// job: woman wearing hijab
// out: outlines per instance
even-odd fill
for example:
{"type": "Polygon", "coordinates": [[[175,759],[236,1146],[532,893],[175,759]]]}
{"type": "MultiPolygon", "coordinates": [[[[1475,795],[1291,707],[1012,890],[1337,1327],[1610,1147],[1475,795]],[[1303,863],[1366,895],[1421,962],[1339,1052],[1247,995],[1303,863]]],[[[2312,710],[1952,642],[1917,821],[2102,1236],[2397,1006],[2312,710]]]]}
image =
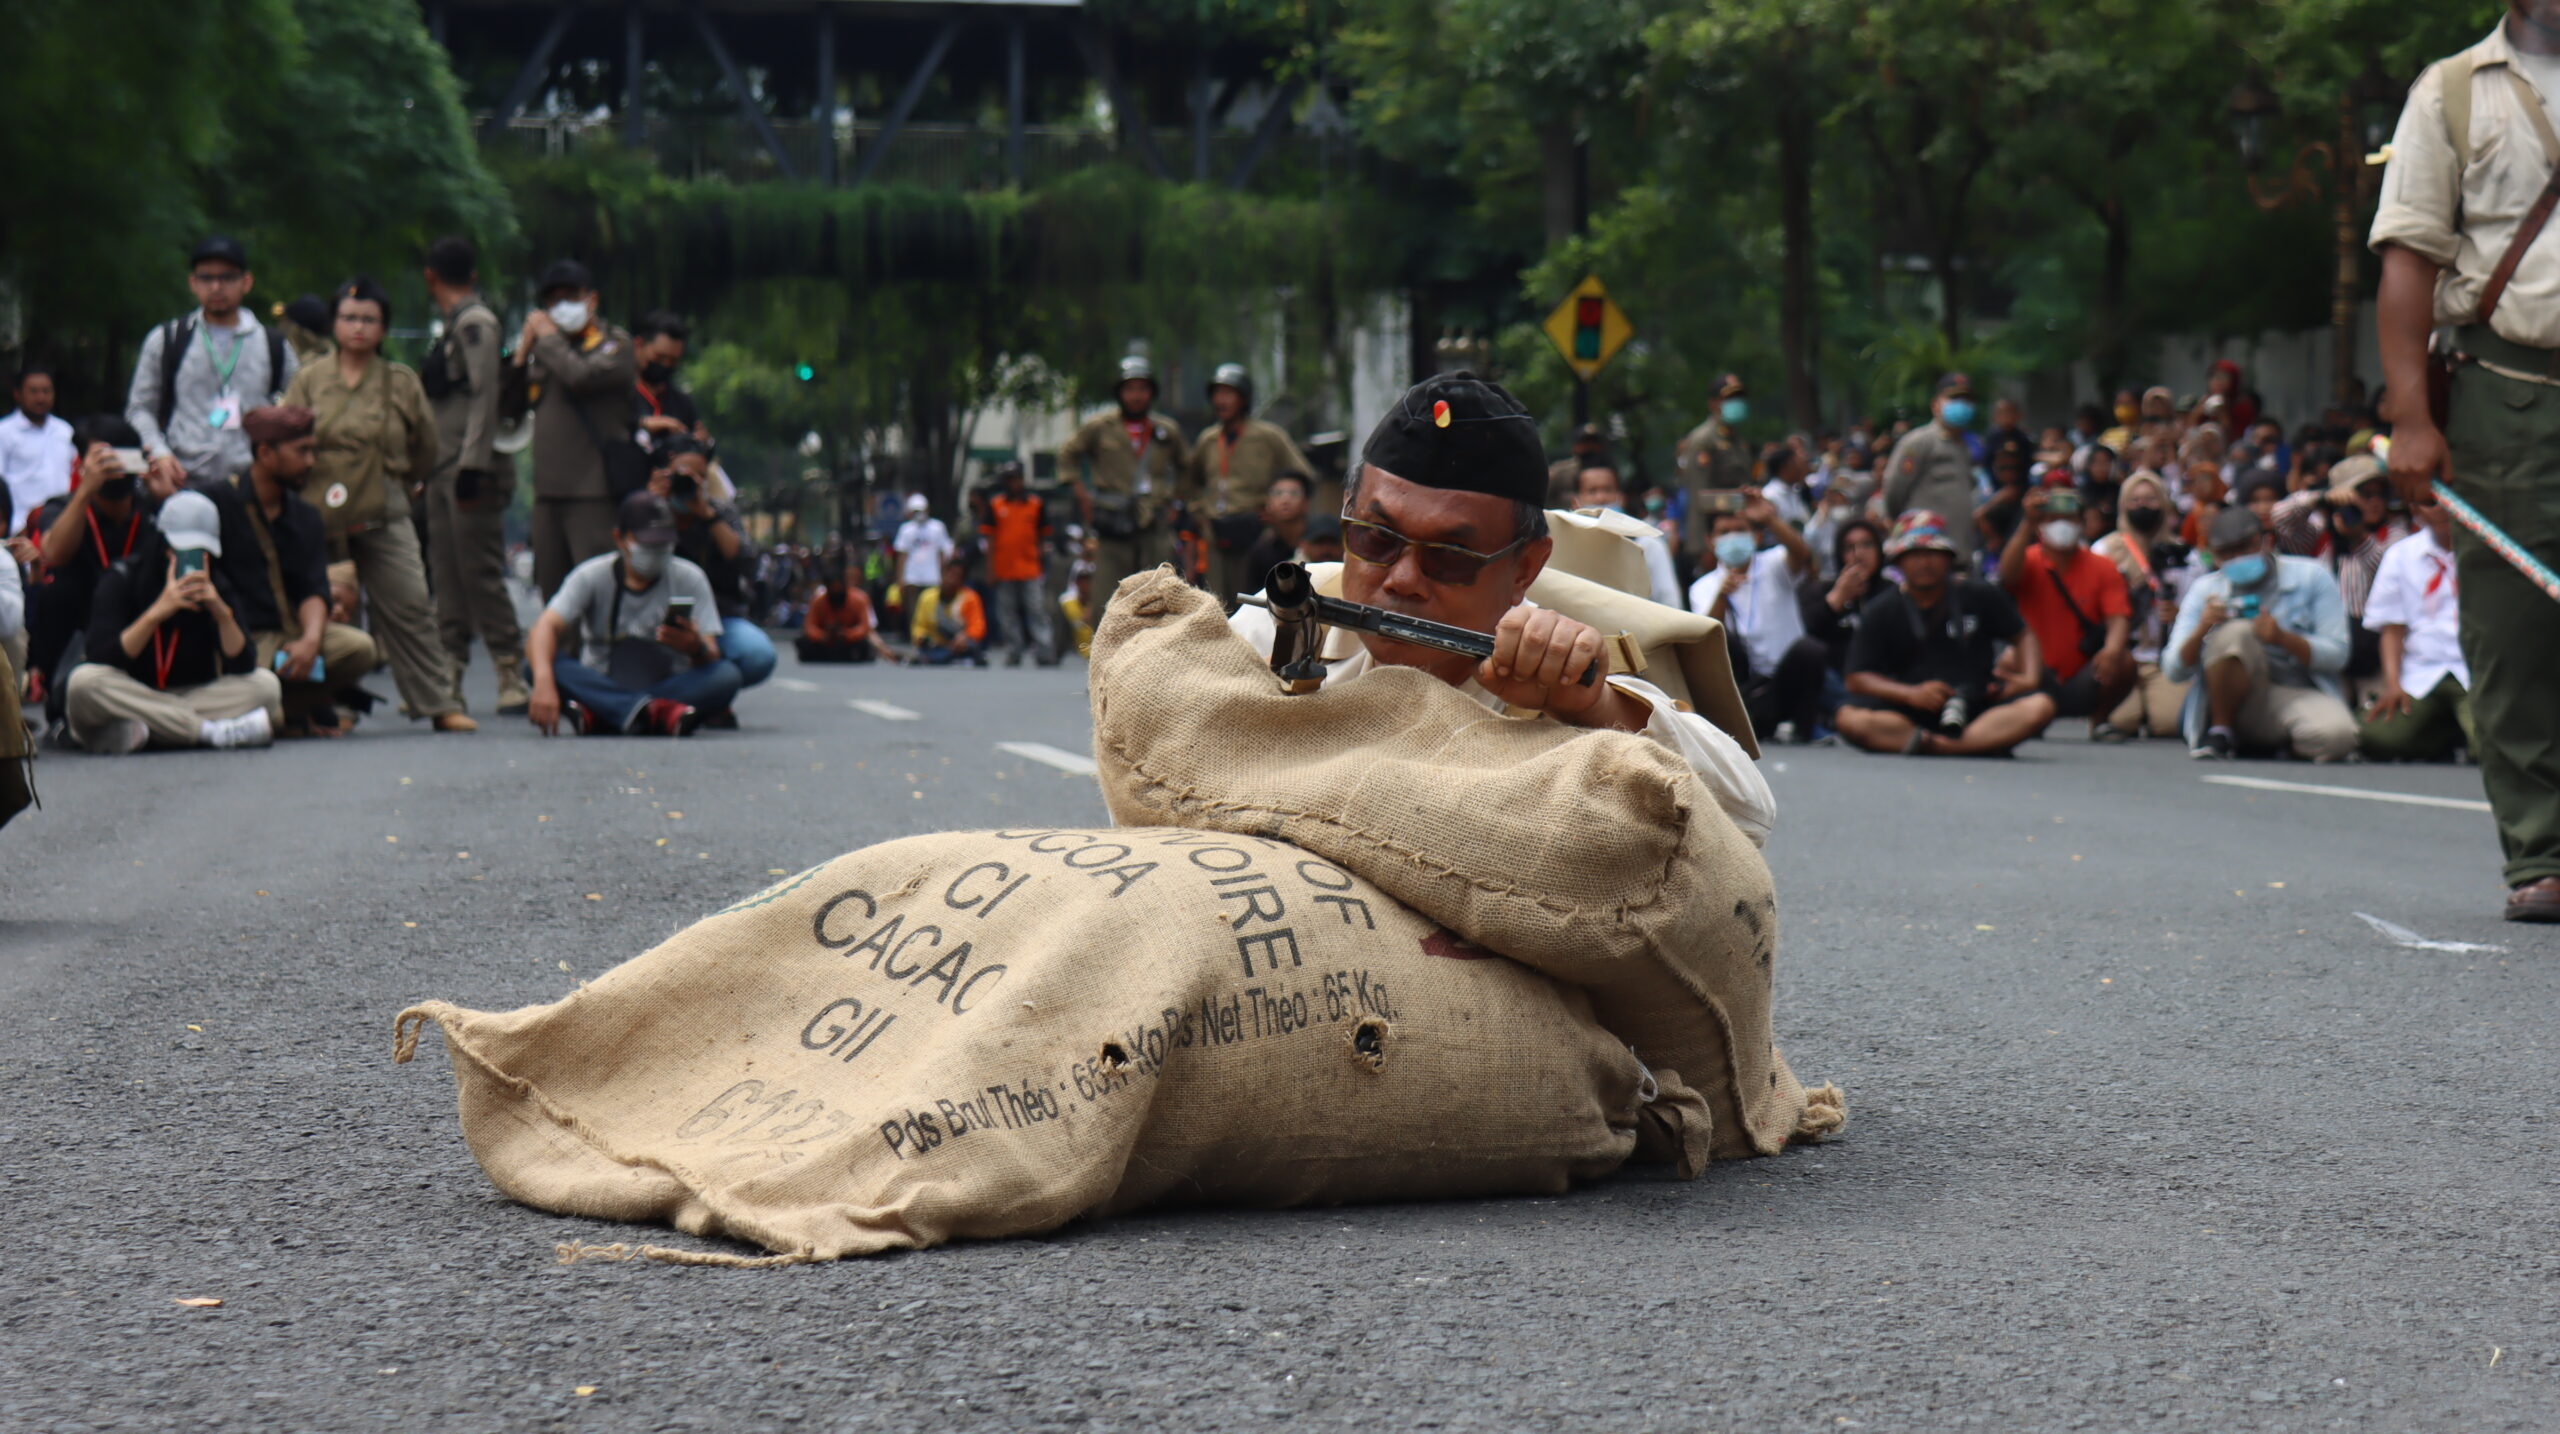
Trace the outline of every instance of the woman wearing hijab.
{"type": "Polygon", "coordinates": [[[2155,474],[2145,469],[2126,478],[2118,491],[2117,528],[2096,541],[2093,551],[2115,563],[2126,579],[2132,603],[2131,644],[2137,672],[2135,686],[2095,734],[2100,741],[2122,741],[2146,730],[2155,738],[2182,737],[2179,719],[2189,684],[2167,680],[2161,668],[2161,644],[2173,625],[2180,594],[2192,573],[2169,533],[2175,512],[2166,484],[2155,474]]]}
{"type": "Polygon", "coordinates": [[[388,295],[372,278],[358,277],[338,286],[329,299],[335,354],[298,370],[284,402],[312,409],[316,417],[317,457],[305,494],[317,501],[334,556],[353,561],[368,602],[373,633],[388,660],[408,715],[429,718],[437,731],[470,732],[478,727],[456,704],[451,657],[440,641],[411,510],[411,488],[435,468],[438,441],[416,371],[380,355],[388,327],[388,295]]]}

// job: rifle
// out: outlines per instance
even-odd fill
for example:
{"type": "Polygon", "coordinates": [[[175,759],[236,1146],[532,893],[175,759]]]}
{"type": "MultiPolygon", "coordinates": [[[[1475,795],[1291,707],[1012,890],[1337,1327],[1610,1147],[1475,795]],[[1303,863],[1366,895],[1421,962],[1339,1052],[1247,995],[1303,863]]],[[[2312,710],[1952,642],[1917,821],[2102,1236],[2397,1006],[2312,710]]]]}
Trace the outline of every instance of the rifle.
{"type": "MultiPolygon", "coordinates": [[[[1269,610],[1276,624],[1270,666],[1290,695],[1316,691],[1326,676],[1322,655],[1326,627],[1337,627],[1375,634],[1397,642],[1482,659],[1492,656],[1496,640],[1489,634],[1319,594],[1302,563],[1286,562],[1274,566],[1266,578],[1264,595],[1238,594],[1239,601],[1269,610]]],[[[1596,683],[1605,665],[1605,654],[1586,665],[1579,685],[1596,683]]]]}

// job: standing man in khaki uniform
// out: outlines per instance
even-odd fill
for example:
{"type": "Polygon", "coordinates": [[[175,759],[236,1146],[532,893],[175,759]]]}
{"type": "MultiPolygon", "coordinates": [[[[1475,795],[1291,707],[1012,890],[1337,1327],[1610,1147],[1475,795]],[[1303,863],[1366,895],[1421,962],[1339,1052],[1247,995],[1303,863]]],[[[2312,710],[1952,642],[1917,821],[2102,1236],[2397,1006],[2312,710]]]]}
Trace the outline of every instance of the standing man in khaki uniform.
{"type": "Polygon", "coordinates": [[[616,502],[607,474],[605,447],[633,444],[635,391],[639,368],[630,334],[601,320],[592,278],[582,263],[562,259],[545,271],[516,349],[534,422],[534,499],[530,533],[537,585],[548,600],[577,564],[612,550],[616,502]]]}
{"type": "Polygon", "coordinates": [[[1976,507],[1975,465],[1972,452],[1963,435],[1977,416],[1969,378],[1961,373],[1948,373],[1937,380],[1932,422],[1915,428],[1894,446],[1887,463],[1883,489],[1884,512],[1890,520],[1910,511],[1927,510],[1946,517],[1946,535],[1958,550],[1958,575],[1972,575],[1979,534],[1973,519],[1976,507]]]}
{"type": "MultiPolygon", "coordinates": [[[[2553,106],[2560,101],[2560,0],[2511,0],[2499,27],[2478,44],[2427,69],[2412,86],[2391,145],[2370,242],[2384,262],[2378,302],[2378,336],[2391,423],[2390,476],[2413,508],[2435,503],[2431,484],[2440,479],[2517,543],[2547,563],[2560,567],[2560,236],[2544,233],[2560,158],[2553,106]],[[2455,359],[2448,416],[2441,428],[2428,403],[2428,336],[2435,325],[2452,326],[2455,359]]],[[[2461,650],[2471,675],[2478,762],[2502,843],[2508,920],[2560,923],[2560,607],[2467,528],[2456,527],[2454,542],[2461,650]]]]}
{"type": "Polygon", "coordinates": [[[1166,522],[1166,509],[1181,487],[1189,462],[1189,446],[1175,424],[1151,411],[1159,390],[1149,360],[1140,354],[1121,359],[1116,412],[1098,414],[1080,426],[1059,451],[1059,470],[1074,491],[1081,522],[1096,542],[1091,582],[1095,622],[1121,579],[1173,560],[1173,535],[1166,522]]]}
{"type": "Polygon", "coordinates": [[[332,358],[297,371],[287,391],[287,406],[305,407],[315,414],[317,446],[312,478],[332,554],[355,563],[367,600],[370,628],[397,681],[403,710],[446,733],[477,730],[453,698],[454,678],[434,631],[434,609],[412,519],[411,484],[436,467],[437,439],[416,372],[380,354],[390,324],[388,294],[372,279],[358,278],[339,285],[331,296],[334,348],[332,358]]]}
{"type": "Polygon", "coordinates": [[[1748,389],[1738,374],[1728,373],[1720,377],[1716,391],[1717,411],[1682,438],[1675,449],[1675,479],[1685,495],[1682,546],[1703,572],[1708,569],[1706,554],[1713,522],[1697,495],[1705,491],[1738,491],[1751,487],[1751,458],[1738,437],[1737,426],[1749,418],[1748,389]]]}
{"type": "Polygon", "coordinates": [[[441,459],[425,484],[427,551],[441,640],[452,661],[455,705],[463,704],[459,686],[475,631],[486,646],[496,672],[500,715],[521,715],[531,698],[523,671],[523,640],[505,581],[504,518],[514,491],[513,463],[492,448],[503,376],[499,316],[476,292],[476,252],[468,240],[448,236],[427,250],[424,280],[446,328],[442,340],[430,353],[421,380],[432,411],[441,459]]]}
{"type": "Polygon", "coordinates": [[[1191,452],[1191,493],[1207,516],[1208,589],[1230,612],[1236,607],[1238,593],[1261,590],[1263,575],[1240,572],[1242,556],[1262,537],[1262,508],[1274,476],[1292,472],[1314,483],[1313,470],[1283,429],[1250,416],[1253,386],[1248,371],[1239,363],[1224,363],[1215,370],[1206,394],[1216,421],[1200,433],[1191,452]]]}

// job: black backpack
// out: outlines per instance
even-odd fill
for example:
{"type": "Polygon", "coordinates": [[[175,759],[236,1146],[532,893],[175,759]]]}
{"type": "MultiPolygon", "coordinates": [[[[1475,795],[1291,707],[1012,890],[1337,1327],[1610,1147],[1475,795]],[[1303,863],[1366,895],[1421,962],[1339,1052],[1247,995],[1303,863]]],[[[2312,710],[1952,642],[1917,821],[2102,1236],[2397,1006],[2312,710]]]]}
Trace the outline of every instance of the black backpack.
{"type": "MultiPolygon", "coordinates": [[[[174,413],[176,377],[195,334],[195,315],[189,314],[170,321],[162,327],[163,345],[160,366],[160,384],[156,418],[164,434],[174,413]]],[[[284,357],[285,341],[279,329],[273,326],[263,326],[269,361],[270,403],[280,399],[285,388],[284,357]]]]}

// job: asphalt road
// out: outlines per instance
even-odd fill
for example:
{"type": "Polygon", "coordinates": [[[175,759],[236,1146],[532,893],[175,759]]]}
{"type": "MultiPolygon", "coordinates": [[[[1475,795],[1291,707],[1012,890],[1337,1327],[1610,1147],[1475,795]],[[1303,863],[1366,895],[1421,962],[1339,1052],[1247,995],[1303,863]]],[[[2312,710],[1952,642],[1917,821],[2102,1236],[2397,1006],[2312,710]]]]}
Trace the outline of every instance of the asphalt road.
{"type": "Polygon", "coordinates": [[[1560,1199],[1128,1218],[1038,1239],[771,1271],[554,1263],[554,1243],[636,1232],[519,1208],[494,1193],[461,1142],[442,1055],[391,1065],[391,1015],[424,996],[495,1009],[548,1000],[783,871],[885,838],[941,828],[1102,820],[1093,785],[996,744],[1085,748],[1081,672],[794,670],[748,698],[748,730],[686,742],[542,739],[512,722],[465,740],[375,722],[354,739],[257,753],[44,759],[44,807],[0,833],[0,1429],[1056,1429],[1312,1427],[1595,1430],[2551,1428],[2560,1418],[2550,1014],[2560,1003],[2560,932],[2500,924],[2493,830],[2478,811],[2205,783],[2209,774],[2476,801],[2473,770],[2191,764],[2180,751],[2041,742],[2016,762],[1932,762],[1813,749],[1779,752],[1780,1037],[1800,1074],[1846,1086],[1852,1122],[1835,1143],[1680,1181],[1632,1175],[1560,1199]],[[2500,951],[2409,949],[2377,934],[2358,913],[2500,951]]]}

